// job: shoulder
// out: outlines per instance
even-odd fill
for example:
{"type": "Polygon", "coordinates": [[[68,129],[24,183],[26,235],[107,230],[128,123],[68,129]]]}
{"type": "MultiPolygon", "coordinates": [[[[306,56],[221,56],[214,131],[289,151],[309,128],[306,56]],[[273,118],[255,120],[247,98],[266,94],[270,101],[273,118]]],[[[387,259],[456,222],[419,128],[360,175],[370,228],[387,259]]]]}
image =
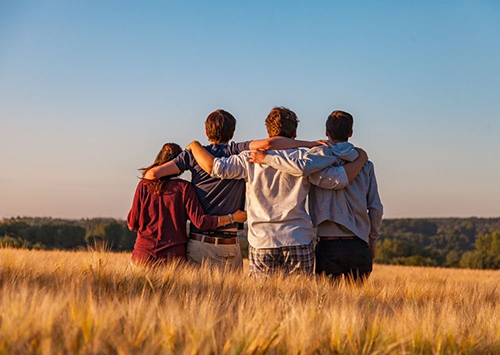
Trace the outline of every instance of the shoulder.
{"type": "Polygon", "coordinates": [[[176,186],[178,186],[184,189],[186,189],[192,187],[192,185],[190,182],[180,178],[173,178],[169,180],[169,184],[176,186]]]}
{"type": "Polygon", "coordinates": [[[368,160],[364,165],[363,167],[363,171],[369,175],[374,173],[374,165],[372,161],[368,160]]]}
{"type": "Polygon", "coordinates": [[[137,185],[137,190],[140,190],[145,188],[150,180],[149,180],[142,178],[141,178],[137,185]]]}
{"type": "Polygon", "coordinates": [[[274,150],[270,150],[266,152],[270,155],[274,155],[284,157],[296,158],[300,158],[308,152],[308,150],[304,148],[289,148],[291,149],[274,150]]]}
{"type": "Polygon", "coordinates": [[[226,161],[243,160],[248,160],[251,154],[251,151],[247,150],[246,150],[237,154],[233,154],[226,157],[216,157],[215,159],[226,161]]]}
{"type": "Polygon", "coordinates": [[[181,193],[183,195],[194,193],[194,187],[190,182],[180,178],[173,178],[169,180],[168,185],[168,190],[171,192],[181,193]]]}
{"type": "Polygon", "coordinates": [[[173,161],[177,166],[180,170],[186,170],[191,164],[194,160],[192,154],[192,152],[187,150],[183,150],[178,156],[173,159],[173,161]]]}
{"type": "Polygon", "coordinates": [[[252,141],[239,142],[235,142],[233,141],[229,143],[227,147],[229,154],[233,155],[234,154],[239,154],[244,151],[246,151],[250,149],[250,142],[252,141]]]}
{"type": "Polygon", "coordinates": [[[316,146],[312,148],[311,147],[308,151],[309,154],[326,155],[333,155],[333,154],[328,146],[324,146],[322,145],[320,146],[316,146]]]}

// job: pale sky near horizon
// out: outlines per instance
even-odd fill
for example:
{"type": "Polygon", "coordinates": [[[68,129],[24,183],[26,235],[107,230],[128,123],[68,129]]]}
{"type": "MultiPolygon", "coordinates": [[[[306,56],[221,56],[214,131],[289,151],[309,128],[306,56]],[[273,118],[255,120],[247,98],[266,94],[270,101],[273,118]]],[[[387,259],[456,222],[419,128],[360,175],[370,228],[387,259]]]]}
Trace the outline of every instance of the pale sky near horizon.
{"type": "Polygon", "coordinates": [[[0,217],[49,216],[66,218],[99,217],[126,218],[138,178],[137,168],[149,165],[164,142],[173,141],[185,147],[193,138],[206,143],[203,122],[209,112],[224,107],[237,117],[236,141],[266,137],[264,120],[271,107],[284,104],[296,112],[300,119],[298,134],[301,139],[323,139],[325,119],[334,108],[351,112],[355,119],[353,143],[366,149],[375,166],[386,218],[409,217],[500,217],[500,1],[314,1],[206,1],[0,1],[0,217]]]}

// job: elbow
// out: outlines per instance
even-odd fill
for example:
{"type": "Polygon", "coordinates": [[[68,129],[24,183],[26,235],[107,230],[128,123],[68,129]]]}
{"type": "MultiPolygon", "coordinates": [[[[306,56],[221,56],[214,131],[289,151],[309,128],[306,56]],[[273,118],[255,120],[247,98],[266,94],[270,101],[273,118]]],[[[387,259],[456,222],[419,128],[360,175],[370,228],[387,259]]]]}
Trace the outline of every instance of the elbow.
{"type": "Polygon", "coordinates": [[[275,149],[275,147],[269,140],[265,142],[259,149],[260,150],[271,150],[275,149]]]}
{"type": "Polygon", "coordinates": [[[208,218],[204,217],[201,221],[196,221],[196,223],[193,222],[198,229],[203,230],[216,230],[218,226],[218,221],[217,217],[213,217],[211,216],[208,218]]]}
{"type": "Polygon", "coordinates": [[[131,223],[127,223],[127,226],[130,231],[137,231],[138,229],[138,227],[131,223]]]}
{"type": "Polygon", "coordinates": [[[214,166],[202,166],[202,168],[207,174],[212,175],[213,167],[214,166]]]}
{"type": "Polygon", "coordinates": [[[148,170],[144,176],[145,179],[151,180],[155,180],[159,178],[158,174],[156,172],[151,169],[149,171],[148,170]]]}

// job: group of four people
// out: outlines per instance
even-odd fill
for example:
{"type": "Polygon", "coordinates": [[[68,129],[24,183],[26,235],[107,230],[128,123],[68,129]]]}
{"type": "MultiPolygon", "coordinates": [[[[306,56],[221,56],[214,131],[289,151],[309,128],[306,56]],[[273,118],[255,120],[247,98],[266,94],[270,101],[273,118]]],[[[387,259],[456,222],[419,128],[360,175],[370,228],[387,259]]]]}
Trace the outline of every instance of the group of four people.
{"type": "Polygon", "coordinates": [[[326,121],[327,141],[302,141],[295,139],[299,120],[294,112],[284,107],[274,107],[264,121],[270,138],[239,143],[231,142],[237,121],[229,112],[222,110],[213,111],[204,122],[210,145],[203,146],[195,140],[183,151],[174,143],[165,144],[152,165],[143,169],[143,179],[139,182],[128,219],[129,228],[138,232],[132,258],[134,263],[162,262],[171,258],[184,258],[195,264],[208,263],[241,269],[243,264],[237,233],[238,224],[246,221],[245,202],[248,216],[249,268],[251,275],[268,275],[277,271],[289,274],[297,272],[325,274],[334,278],[345,276],[355,279],[364,279],[370,274],[382,220],[382,209],[373,166],[364,151],[347,142],[352,135],[353,119],[349,112],[333,111],[326,121]],[[175,177],[188,169],[192,174],[192,184],[175,177]],[[185,228],[188,218],[191,222],[189,237],[185,228]],[[306,200],[309,195],[309,214],[306,209],[306,200]]]}

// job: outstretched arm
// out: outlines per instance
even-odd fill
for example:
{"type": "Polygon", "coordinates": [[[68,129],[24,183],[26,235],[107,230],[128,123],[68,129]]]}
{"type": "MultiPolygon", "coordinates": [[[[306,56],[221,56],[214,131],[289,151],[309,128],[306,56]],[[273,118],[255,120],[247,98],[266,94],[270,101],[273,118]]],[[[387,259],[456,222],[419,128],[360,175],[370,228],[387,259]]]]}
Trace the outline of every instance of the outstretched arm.
{"type": "Polygon", "coordinates": [[[310,183],[324,189],[332,189],[337,190],[342,189],[355,179],[368,159],[367,154],[362,149],[356,148],[358,152],[358,157],[355,161],[339,166],[334,165],[312,174],[307,177],[310,183]]]}
{"type": "Polygon", "coordinates": [[[349,183],[353,181],[357,176],[360,172],[364,165],[368,160],[368,156],[367,154],[363,149],[359,148],[355,148],[358,152],[358,158],[352,162],[345,164],[344,163],[344,168],[348,177],[348,179],[349,183]]]}
{"type": "MultiPolygon", "coordinates": [[[[232,224],[231,219],[229,215],[217,216],[209,215],[205,214],[203,208],[200,203],[193,186],[188,184],[184,196],[184,203],[187,214],[190,220],[198,229],[213,230],[220,227],[232,224]]],[[[247,212],[239,210],[232,214],[233,221],[236,223],[242,223],[246,221],[247,217],[247,212]]]]}
{"type": "Polygon", "coordinates": [[[360,148],[356,148],[359,154],[358,158],[354,162],[348,163],[343,166],[338,166],[338,160],[335,156],[306,154],[303,158],[296,158],[284,157],[280,155],[269,156],[266,151],[255,151],[251,153],[250,161],[259,164],[266,164],[276,169],[296,176],[307,175],[310,182],[315,185],[325,189],[339,189],[343,188],[354,179],[359,173],[368,159],[366,152],[360,148]],[[317,166],[321,166],[321,164],[327,162],[327,158],[333,159],[329,165],[322,170],[318,171],[317,166]],[[323,161],[318,161],[320,165],[316,165],[315,160],[322,157],[323,161]]]}
{"type": "Polygon", "coordinates": [[[298,140],[286,137],[276,136],[271,138],[256,140],[251,141],[249,145],[250,150],[256,150],[260,149],[269,150],[277,150],[297,148],[302,147],[311,148],[315,146],[324,145],[326,141],[319,140],[317,141],[312,141],[298,140]]]}
{"type": "Polygon", "coordinates": [[[212,173],[214,158],[212,154],[207,151],[198,141],[192,141],[186,148],[186,150],[190,150],[197,162],[203,170],[209,174],[212,173]]]}
{"type": "Polygon", "coordinates": [[[193,141],[186,149],[191,151],[197,162],[203,170],[215,177],[222,179],[241,179],[246,178],[246,167],[242,157],[239,155],[232,155],[229,157],[215,159],[213,155],[209,152],[197,141],[193,141]]]}
{"type": "Polygon", "coordinates": [[[339,160],[333,155],[326,154],[326,148],[319,147],[305,153],[300,152],[290,155],[277,153],[269,154],[262,150],[252,152],[250,156],[250,161],[259,164],[265,164],[274,168],[275,169],[294,176],[306,176],[336,163],[339,160]]]}
{"type": "Polygon", "coordinates": [[[152,168],[148,170],[144,176],[145,179],[152,180],[158,179],[165,176],[174,175],[178,174],[182,171],[178,168],[174,161],[169,161],[166,163],[152,168]]]}

